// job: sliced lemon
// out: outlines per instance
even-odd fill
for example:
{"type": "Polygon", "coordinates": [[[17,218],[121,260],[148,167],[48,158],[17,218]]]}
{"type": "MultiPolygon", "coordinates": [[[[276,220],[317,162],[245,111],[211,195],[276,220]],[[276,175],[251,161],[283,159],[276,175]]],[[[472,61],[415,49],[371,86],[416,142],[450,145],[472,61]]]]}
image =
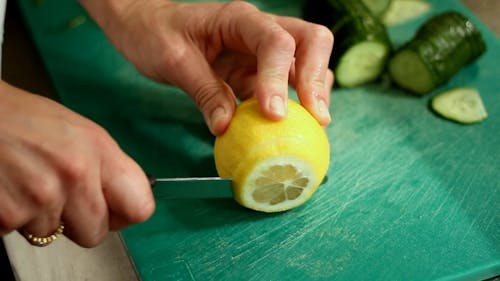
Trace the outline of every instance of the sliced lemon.
{"type": "Polygon", "coordinates": [[[329,165],[330,151],[328,139],[324,130],[314,118],[299,104],[291,100],[288,101],[288,116],[279,121],[270,121],[262,115],[256,98],[245,101],[239,105],[227,130],[223,135],[216,138],[214,154],[217,171],[221,177],[229,177],[233,179],[233,191],[235,199],[242,205],[248,208],[265,212],[276,212],[288,210],[303,204],[311,197],[325,176],[329,165]]]}

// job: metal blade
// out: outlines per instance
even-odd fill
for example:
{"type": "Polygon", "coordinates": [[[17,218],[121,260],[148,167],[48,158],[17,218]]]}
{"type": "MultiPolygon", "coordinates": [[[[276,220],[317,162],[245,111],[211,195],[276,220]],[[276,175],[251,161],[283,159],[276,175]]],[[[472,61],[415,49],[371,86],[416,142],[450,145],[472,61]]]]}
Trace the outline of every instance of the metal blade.
{"type": "Polygon", "coordinates": [[[233,198],[232,187],[232,180],[218,177],[199,177],[187,178],[154,178],[149,175],[150,182],[153,188],[153,193],[156,199],[197,199],[220,198],[233,198]]]}

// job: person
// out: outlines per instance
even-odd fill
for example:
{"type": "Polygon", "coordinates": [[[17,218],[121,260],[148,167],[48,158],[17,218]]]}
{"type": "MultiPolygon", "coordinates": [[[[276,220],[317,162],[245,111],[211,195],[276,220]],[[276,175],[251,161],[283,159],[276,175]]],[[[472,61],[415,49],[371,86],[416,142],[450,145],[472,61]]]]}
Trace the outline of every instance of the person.
{"type": "MultiPolygon", "coordinates": [[[[272,120],[279,120],[287,115],[286,99],[289,84],[296,88],[301,104],[324,126],[331,121],[329,110],[330,94],[334,77],[328,66],[333,44],[333,35],[327,28],[296,18],[265,13],[250,3],[239,1],[224,3],[193,3],[158,0],[141,1],[133,0],[79,0],[81,4],[100,27],[114,46],[145,76],[161,82],[176,85],[189,95],[202,113],[209,129],[215,135],[222,135],[229,124],[238,100],[257,96],[263,115],[272,120]]],[[[109,231],[119,230],[131,224],[144,221],[154,212],[155,204],[147,178],[139,165],[121,150],[119,146],[102,127],[56,102],[35,94],[30,93],[1,81],[0,88],[0,236],[15,230],[22,232],[32,244],[34,237],[52,237],[56,228],[60,232],[64,221],[64,235],[83,247],[97,246],[109,231]]],[[[39,247],[49,243],[54,239],[48,239],[45,244],[40,239],[39,247]]]]}

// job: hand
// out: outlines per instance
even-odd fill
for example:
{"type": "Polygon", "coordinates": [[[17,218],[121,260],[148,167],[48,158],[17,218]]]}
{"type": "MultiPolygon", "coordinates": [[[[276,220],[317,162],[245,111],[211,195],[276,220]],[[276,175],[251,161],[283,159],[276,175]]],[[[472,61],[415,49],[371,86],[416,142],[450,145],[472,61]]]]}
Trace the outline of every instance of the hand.
{"type": "Polygon", "coordinates": [[[110,230],[117,230],[129,224],[144,221],[152,214],[154,207],[154,200],[146,177],[138,165],[126,155],[101,127],[51,100],[25,92],[0,81],[0,162],[0,236],[17,229],[22,229],[39,237],[45,237],[56,229],[61,220],[65,225],[65,235],[81,246],[90,247],[97,245],[110,230]]]}
{"type": "Polygon", "coordinates": [[[236,105],[236,97],[244,99],[256,94],[264,114],[272,120],[279,120],[287,114],[286,101],[289,83],[297,89],[299,98],[304,107],[324,126],[331,121],[328,108],[330,91],[333,83],[333,73],[327,68],[333,44],[333,35],[327,28],[295,18],[278,16],[263,13],[251,4],[241,1],[225,3],[180,3],[162,0],[139,1],[131,0],[80,0],[120,52],[132,62],[140,72],[153,79],[178,86],[191,96],[201,111],[212,133],[218,135],[223,133],[228,126],[236,105]]]}

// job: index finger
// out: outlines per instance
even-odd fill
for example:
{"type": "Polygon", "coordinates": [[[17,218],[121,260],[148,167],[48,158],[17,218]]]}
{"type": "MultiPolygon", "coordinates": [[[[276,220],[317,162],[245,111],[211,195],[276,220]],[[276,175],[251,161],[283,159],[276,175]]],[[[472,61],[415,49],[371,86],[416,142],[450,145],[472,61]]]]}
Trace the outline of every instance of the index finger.
{"type": "Polygon", "coordinates": [[[120,225],[136,223],[144,221],[149,218],[153,212],[155,207],[155,203],[150,185],[145,174],[138,164],[121,150],[118,145],[111,141],[107,145],[103,145],[103,152],[101,160],[101,179],[104,196],[111,216],[110,221],[111,226],[116,226],[117,222],[113,222],[113,220],[121,221],[120,225]]]}
{"type": "Polygon", "coordinates": [[[292,35],[297,43],[296,59],[295,63],[296,87],[299,99],[304,107],[323,125],[327,125],[331,120],[329,109],[330,87],[329,83],[332,78],[328,68],[331,53],[333,46],[333,35],[329,29],[323,26],[307,22],[298,18],[284,17],[277,17],[277,22],[292,35]]]}
{"type": "Polygon", "coordinates": [[[224,46],[231,49],[247,51],[256,56],[257,60],[257,75],[255,89],[255,94],[258,99],[264,114],[272,120],[278,120],[284,117],[287,113],[286,102],[288,95],[288,77],[295,53],[295,41],[293,37],[275,21],[274,17],[261,12],[254,6],[242,1],[235,1],[227,4],[218,18],[219,20],[217,27],[220,32],[224,46]]]}

